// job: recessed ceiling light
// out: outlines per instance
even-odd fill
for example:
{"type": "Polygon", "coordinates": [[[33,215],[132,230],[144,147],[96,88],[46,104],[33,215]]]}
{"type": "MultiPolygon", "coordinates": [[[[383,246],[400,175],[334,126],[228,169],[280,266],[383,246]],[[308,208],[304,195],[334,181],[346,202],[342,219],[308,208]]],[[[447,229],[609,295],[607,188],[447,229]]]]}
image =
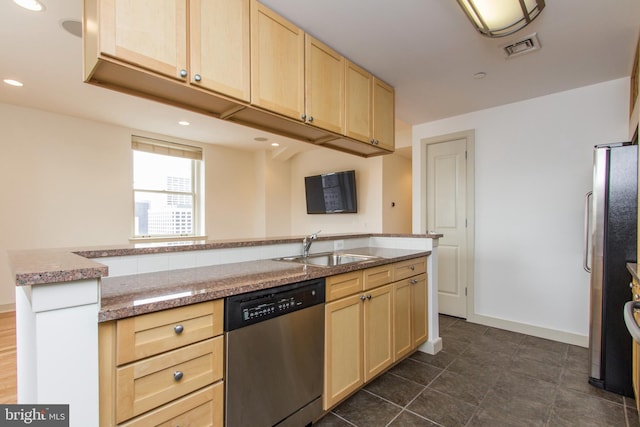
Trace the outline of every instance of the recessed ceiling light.
{"type": "Polygon", "coordinates": [[[22,87],[23,85],[23,83],[19,81],[11,79],[5,79],[3,80],[6,84],[17,87],[22,87]]]}
{"type": "Polygon", "coordinates": [[[185,126],[189,126],[190,124],[190,122],[183,120],[182,120],[177,123],[180,125],[185,126]]]}
{"type": "Polygon", "coordinates": [[[268,140],[268,138],[264,137],[256,137],[255,136],[254,141],[260,142],[264,142],[268,140]]]}
{"type": "Polygon", "coordinates": [[[275,147],[279,147],[280,145],[279,143],[275,142],[274,142],[270,144],[272,145],[271,146],[275,147]]]}
{"type": "Polygon", "coordinates": [[[21,7],[31,11],[38,11],[36,12],[42,11],[45,9],[43,4],[37,0],[14,0],[14,3],[21,7]]]}
{"type": "Polygon", "coordinates": [[[487,73],[485,72],[478,72],[473,75],[474,79],[482,79],[486,77],[487,75],[487,73]]]}

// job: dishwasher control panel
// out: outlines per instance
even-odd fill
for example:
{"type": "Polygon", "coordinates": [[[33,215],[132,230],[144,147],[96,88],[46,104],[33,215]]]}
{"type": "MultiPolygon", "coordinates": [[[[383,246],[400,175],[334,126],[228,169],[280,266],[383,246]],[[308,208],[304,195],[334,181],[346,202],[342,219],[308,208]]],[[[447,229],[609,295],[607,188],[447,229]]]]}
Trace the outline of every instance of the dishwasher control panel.
{"type": "Polygon", "coordinates": [[[322,278],[248,293],[229,297],[225,300],[225,331],[229,331],[282,315],[325,302],[325,280],[322,278]]]}

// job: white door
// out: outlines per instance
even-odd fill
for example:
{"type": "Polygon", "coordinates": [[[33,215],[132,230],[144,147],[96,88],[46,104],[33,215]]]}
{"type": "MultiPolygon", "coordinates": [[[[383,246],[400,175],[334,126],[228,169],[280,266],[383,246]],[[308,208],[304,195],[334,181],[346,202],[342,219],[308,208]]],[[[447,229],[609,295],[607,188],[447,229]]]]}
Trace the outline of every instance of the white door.
{"type": "Polygon", "coordinates": [[[467,194],[466,138],[427,145],[426,187],[427,191],[427,230],[443,234],[438,245],[438,301],[440,313],[463,318],[467,318],[467,305],[466,288],[467,266],[466,199],[467,194]]]}

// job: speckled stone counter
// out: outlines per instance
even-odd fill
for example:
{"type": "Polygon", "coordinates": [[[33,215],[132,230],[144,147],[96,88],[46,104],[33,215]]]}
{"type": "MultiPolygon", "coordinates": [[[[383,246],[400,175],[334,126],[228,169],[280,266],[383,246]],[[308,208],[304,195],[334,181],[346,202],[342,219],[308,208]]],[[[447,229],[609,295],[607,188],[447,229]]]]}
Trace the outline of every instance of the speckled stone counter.
{"type": "MultiPolygon", "coordinates": [[[[8,253],[17,286],[47,285],[94,279],[98,279],[100,284],[98,321],[102,322],[209,300],[259,289],[293,283],[319,277],[323,277],[420,256],[428,256],[432,251],[376,247],[349,248],[349,252],[376,256],[378,259],[333,267],[320,267],[281,261],[272,261],[271,256],[244,262],[220,263],[216,265],[170,268],[163,271],[143,272],[132,274],[112,274],[106,263],[109,259],[141,256],[155,257],[214,251],[253,249],[278,245],[293,245],[297,250],[303,236],[290,237],[234,240],[145,243],[118,246],[65,249],[16,251],[8,253]]],[[[391,239],[437,239],[442,235],[364,234],[320,235],[314,243],[314,248],[337,240],[354,241],[372,238],[391,239]]]]}
{"type": "Polygon", "coordinates": [[[380,258],[333,267],[323,267],[283,261],[261,260],[133,275],[102,279],[101,307],[99,314],[99,321],[107,321],[229,296],[233,295],[337,274],[417,257],[427,256],[432,252],[424,251],[378,248],[349,249],[349,253],[375,256],[380,258]]]}

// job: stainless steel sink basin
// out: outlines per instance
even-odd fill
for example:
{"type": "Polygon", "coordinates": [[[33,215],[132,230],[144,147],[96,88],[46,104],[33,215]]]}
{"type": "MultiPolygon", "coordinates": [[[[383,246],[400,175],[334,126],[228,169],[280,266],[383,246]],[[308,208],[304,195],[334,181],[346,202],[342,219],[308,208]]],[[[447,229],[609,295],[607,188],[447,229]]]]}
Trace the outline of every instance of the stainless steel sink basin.
{"type": "Polygon", "coordinates": [[[299,256],[276,258],[275,261],[283,261],[294,262],[302,264],[327,267],[336,266],[379,259],[379,257],[366,255],[341,253],[322,253],[320,254],[312,254],[307,257],[299,256]]]}

